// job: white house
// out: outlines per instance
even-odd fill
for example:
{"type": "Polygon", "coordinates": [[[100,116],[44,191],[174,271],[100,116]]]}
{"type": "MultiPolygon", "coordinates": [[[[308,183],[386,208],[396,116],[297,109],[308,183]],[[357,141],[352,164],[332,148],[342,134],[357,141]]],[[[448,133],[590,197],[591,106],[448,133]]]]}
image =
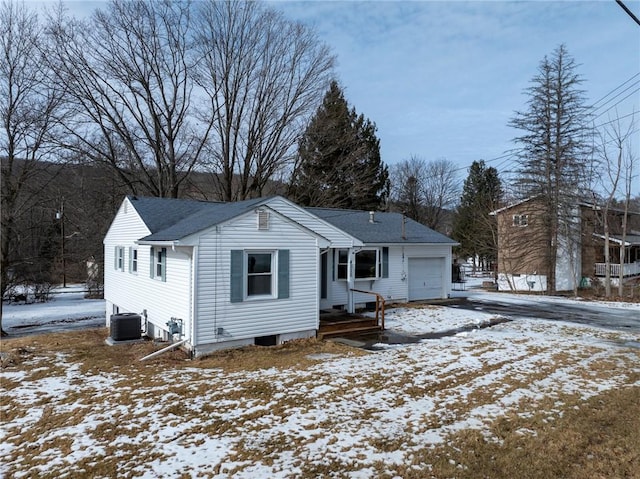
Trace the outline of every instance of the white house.
{"type": "Polygon", "coordinates": [[[399,214],[335,209],[303,208],[281,197],[262,198],[230,203],[128,196],[123,201],[104,239],[106,320],[108,326],[112,314],[131,312],[142,315],[145,334],[151,337],[167,338],[176,333],[195,357],[218,349],[252,344],[281,343],[292,339],[316,336],[321,308],[343,308],[350,312],[374,299],[372,295],[352,290],[370,291],[396,302],[449,297],[453,240],[399,214]]]}

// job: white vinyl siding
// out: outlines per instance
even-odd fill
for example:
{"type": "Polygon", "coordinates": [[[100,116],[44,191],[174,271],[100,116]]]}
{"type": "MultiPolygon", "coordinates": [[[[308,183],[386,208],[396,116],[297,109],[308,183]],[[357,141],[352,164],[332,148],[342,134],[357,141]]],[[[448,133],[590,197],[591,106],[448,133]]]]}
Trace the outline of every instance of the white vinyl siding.
{"type": "MultiPolygon", "coordinates": [[[[450,291],[451,286],[447,279],[447,270],[450,275],[451,253],[451,247],[447,245],[408,245],[403,247],[390,245],[386,247],[380,247],[382,271],[379,277],[374,280],[366,279],[355,279],[355,288],[379,293],[388,301],[407,301],[409,297],[408,264],[409,259],[415,257],[432,257],[443,258],[444,269],[442,274],[444,275],[443,290],[441,297],[446,298],[450,291]]],[[[325,309],[335,306],[346,306],[348,302],[347,282],[343,280],[332,280],[334,254],[329,254],[328,263],[329,280],[327,298],[321,299],[321,308],[325,309]]],[[[359,293],[354,293],[354,303],[358,305],[374,301],[374,295],[359,293]]]]}
{"type": "Polygon", "coordinates": [[[149,278],[151,252],[151,246],[137,245],[135,241],[151,234],[133,207],[129,204],[125,214],[124,206],[128,200],[125,200],[114,220],[104,240],[105,264],[113,264],[114,259],[115,246],[121,245],[138,249],[138,274],[119,274],[115,269],[107,268],[105,272],[105,290],[104,294],[107,305],[106,318],[108,322],[114,306],[121,312],[141,314],[146,310],[148,320],[160,329],[167,329],[166,323],[173,317],[183,319],[185,333],[190,331],[191,310],[190,291],[192,283],[191,268],[192,247],[167,248],[165,260],[168,273],[165,283],[149,278]]]}
{"type": "Polygon", "coordinates": [[[277,198],[269,203],[270,207],[280,212],[305,227],[330,240],[333,248],[349,248],[360,242],[346,233],[318,218],[301,208],[290,204],[282,199],[277,198]]]}
{"type": "MultiPolygon", "coordinates": [[[[198,345],[304,331],[317,330],[319,313],[319,250],[316,244],[316,237],[285,218],[272,214],[269,219],[269,231],[257,231],[255,216],[250,214],[239,217],[230,223],[204,232],[199,238],[198,253],[198,272],[196,302],[196,310],[199,318],[196,336],[198,345]],[[241,275],[246,281],[244,259],[252,252],[273,252],[272,271],[274,284],[271,297],[258,300],[246,300],[246,296],[235,296],[239,291],[234,292],[232,276],[241,275]],[[234,255],[242,258],[242,271],[238,270],[232,274],[232,259],[234,255]]],[[[234,259],[234,269],[238,265],[234,259]]]]}

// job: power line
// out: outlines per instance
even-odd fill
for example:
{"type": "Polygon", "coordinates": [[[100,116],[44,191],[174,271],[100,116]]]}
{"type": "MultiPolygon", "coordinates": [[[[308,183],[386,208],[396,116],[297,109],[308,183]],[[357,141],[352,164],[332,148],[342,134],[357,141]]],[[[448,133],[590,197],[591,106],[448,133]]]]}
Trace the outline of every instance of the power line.
{"type": "Polygon", "coordinates": [[[616,0],[616,3],[633,19],[640,27],[640,21],[624,4],[621,0],[616,0]]]}
{"type": "Polygon", "coordinates": [[[621,88],[635,78],[639,76],[640,76],[640,72],[639,72],[635,74],[618,86],[593,103],[592,108],[597,109],[601,108],[594,105],[596,105],[613,93],[617,90],[621,88]]]}
{"type": "Polygon", "coordinates": [[[623,90],[622,90],[615,95],[610,98],[599,106],[595,107],[592,107],[593,112],[594,112],[604,107],[609,103],[614,100],[618,97],[637,85],[640,84],[640,79],[633,83],[623,90]]]}
{"type": "Polygon", "coordinates": [[[635,111],[633,112],[623,116],[618,117],[612,120],[596,125],[594,125],[594,128],[599,128],[626,118],[635,116],[639,113],[635,111]]]}
{"type": "Polygon", "coordinates": [[[606,110],[603,111],[594,117],[593,116],[593,120],[594,120],[600,117],[609,111],[613,108],[621,103],[625,100],[639,91],[640,91],[640,87],[634,90],[627,95],[611,106],[606,110]]]}

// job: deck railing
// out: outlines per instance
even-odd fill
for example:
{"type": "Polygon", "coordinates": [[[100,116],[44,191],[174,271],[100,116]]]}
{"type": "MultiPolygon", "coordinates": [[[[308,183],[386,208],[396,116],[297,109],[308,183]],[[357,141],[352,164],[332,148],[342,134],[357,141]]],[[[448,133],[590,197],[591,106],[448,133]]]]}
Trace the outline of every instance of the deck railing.
{"type": "Polygon", "coordinates": [[[353,292],[375,295],[376,299],[375,306],[375,318],[377,323],[383,331],[385,328],[385,300],[383,296],[375,292],[356,289],[349,289],[353,292]]]}
{"type": "MultiPolygon", "coordinates": [[[[640,275],[640,262],[636,261],[635,263],[625,263],[623,266],[623,277],[640,275]]],[[[598,277],[605,277],[607,269],[607,263],[595,263],[595,275],[598,277]]],[[[620,264],[611,263],[609,266],[610,276],[615,278],[620,276],[620,264]]]]}

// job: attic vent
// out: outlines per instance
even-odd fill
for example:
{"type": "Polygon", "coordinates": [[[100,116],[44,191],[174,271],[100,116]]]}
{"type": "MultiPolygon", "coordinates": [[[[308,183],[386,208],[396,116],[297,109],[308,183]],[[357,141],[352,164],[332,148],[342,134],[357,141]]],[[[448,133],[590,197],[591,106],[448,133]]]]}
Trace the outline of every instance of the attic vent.
{"type": "Polygon", "coordinates": [[[269,212],[264,210],[258,210],[257,212],[258,224],[258,230],[268,230],[269,228],[269,212]]]}

